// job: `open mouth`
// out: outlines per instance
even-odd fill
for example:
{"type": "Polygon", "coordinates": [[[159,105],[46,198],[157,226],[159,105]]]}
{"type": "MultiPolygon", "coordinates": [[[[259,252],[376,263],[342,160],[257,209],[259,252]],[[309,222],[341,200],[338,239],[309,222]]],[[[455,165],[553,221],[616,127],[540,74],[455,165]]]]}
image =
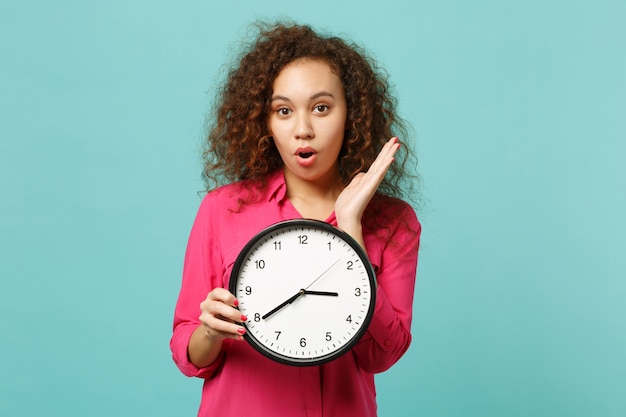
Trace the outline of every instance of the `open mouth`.
{"type": "Polygon", "coordinates": [[[311,158],[309,157],[313,156],[313,152],[301,152],[297,154],[302,158],[305,159],[311,158]]]}

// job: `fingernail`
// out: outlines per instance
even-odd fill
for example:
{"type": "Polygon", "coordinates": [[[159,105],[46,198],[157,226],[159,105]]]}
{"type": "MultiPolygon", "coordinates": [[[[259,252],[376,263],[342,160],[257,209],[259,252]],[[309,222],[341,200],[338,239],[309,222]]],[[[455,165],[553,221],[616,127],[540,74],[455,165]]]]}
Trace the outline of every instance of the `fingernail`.
{"type": "Polygon", "coordinates": [[[244,322],[248,320],[247,316],[246,316],[242,314],[240,317],[240,319],[243,323],[244,322]]]}
{"type": "Polygon", "coordinates": [[[239,304],[239,302],[236,298],[233,303],[236,308],[239,304]]]}
{"type": "Polygon", "coordinates": [[[240,328],[236,330],[238,331],[237,332],[242,335],[245,334],[245,330],[246,329],[240,328]]]}

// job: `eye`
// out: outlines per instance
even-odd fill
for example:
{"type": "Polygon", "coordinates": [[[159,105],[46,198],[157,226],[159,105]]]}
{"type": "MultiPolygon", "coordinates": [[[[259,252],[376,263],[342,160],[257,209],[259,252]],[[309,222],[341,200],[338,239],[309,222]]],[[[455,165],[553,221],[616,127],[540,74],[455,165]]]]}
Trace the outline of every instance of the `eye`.
{"type": "Polygon", "coordinates": [[[314,107],[314,110],[319,113],[324,113],[328,111],[330,107],[324,104],[319,104],[314,107]]]}
{"type": "Polygon", "coordinates": [[[285,116],[289,115],[291,112],[291,110],[289,108],[285,107],[281,107],[276,110],[275,110],[278,115],[285,116]]]}

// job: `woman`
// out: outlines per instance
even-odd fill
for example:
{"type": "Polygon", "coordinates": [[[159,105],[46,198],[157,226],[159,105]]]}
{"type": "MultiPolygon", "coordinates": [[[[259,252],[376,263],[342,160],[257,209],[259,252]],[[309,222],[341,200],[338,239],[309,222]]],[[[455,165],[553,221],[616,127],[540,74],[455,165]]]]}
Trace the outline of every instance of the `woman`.
{"type": "Polygon", "coordinates": [[[384,78],[362,51],[338,38],[320,36],[307,26],[279,24],[262,28],[254,44],[247,48],[225,83],[207,143],[204,174],[209,186],[217,186],[204,197],[191,232],[185,260],[182,286],[176,309],[171,347],[175,361],[185,375],[205,378],[199,416],[219,415],[272,416],[376,416],[374,374],[390,368],[409,347],[414,284],[421,227],[411,207],[400,199],[405,190],[399,185],[408,178],[404,168],[408,153],[392,133],[395,128],[404,133],[384,78]],[[348,233],[365,249],[377,275],[377,300],[373,319],[364,337],[346,355],[323,365],[303,368],[287,366],[267,359],[243,341],[245,317],[237,309],[238,300],[226,289],[235,258],[250,238],[270,224],[294,218],[309,218],[325,221],[348,233]]]}

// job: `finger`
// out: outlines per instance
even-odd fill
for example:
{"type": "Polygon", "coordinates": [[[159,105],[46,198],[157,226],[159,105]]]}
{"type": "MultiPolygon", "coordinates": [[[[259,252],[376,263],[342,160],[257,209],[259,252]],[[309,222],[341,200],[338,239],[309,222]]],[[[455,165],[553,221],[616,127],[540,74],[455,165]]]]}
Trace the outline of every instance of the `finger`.
{"type": "Polygon", "coordinates": [[[201,303],[200,307],[201,311],[213,316],[220,317],[224,320],[232,322],[241,322],[246,321],[247,318],[241,314],[239,310],[219,300],[208,299],[201,303]]]}
{"type": "Polygon", "coordinates": [[[226,338],[241,339],[241,337],[246,331],[243,326],[227,321],[213,315],[204,312],[200,317],[200,320],[203,325],[207,335],[212,338],[219,338],[221,339],[226,338]]]}
{"type": "Polygon", "coordinates": [[[394,156],[397,151],[400,147],[400,143],[397,137],[393,137],[387,141],[379,153],[372,165],[372,167],[378,168],[382,168],[387,167],[394,161],[394,156]]]}
{"type": "Polygon", "coordinates": [[[394,161],[393,155],[398,148],[390,148],[386,149],[384,153],[380,154],[377,158],[372,164],[367,172],[363,181],[363,187],[366,183],[371,187],[377,188],[383,180],[389,169],[389,168],[394,161]]]}
{"type": "Polygon", "coordinates": [[[200,320],[204,326],[207,333],[210,337],[233,337],[238,338],[245,333],[245,328],[240,323],[247,321],[247,318],[237,309],[219,300],[212,299],[216,294],[212,292],[200,306],[201,311],[200,320]]]}
{"type": "Polygon", "coordinates": [[[235,307],[238,305],[238,301],[234,295],[227,290],[223,288],[217,288],[213,289],[207,296],[207,300],[221,301],[223,303],[227,305],[235,307]]]}
{"type": "Polygon", "coordinates": [[[368,173],[370,176],[375,177],[376,181],[381,181],[384,176],[392,163],[395,161],[394,156],[398,149],[399,149],[400,145],[396,138],[394,137],[387,142],[383,147],[369,168],[368,173]]]}

